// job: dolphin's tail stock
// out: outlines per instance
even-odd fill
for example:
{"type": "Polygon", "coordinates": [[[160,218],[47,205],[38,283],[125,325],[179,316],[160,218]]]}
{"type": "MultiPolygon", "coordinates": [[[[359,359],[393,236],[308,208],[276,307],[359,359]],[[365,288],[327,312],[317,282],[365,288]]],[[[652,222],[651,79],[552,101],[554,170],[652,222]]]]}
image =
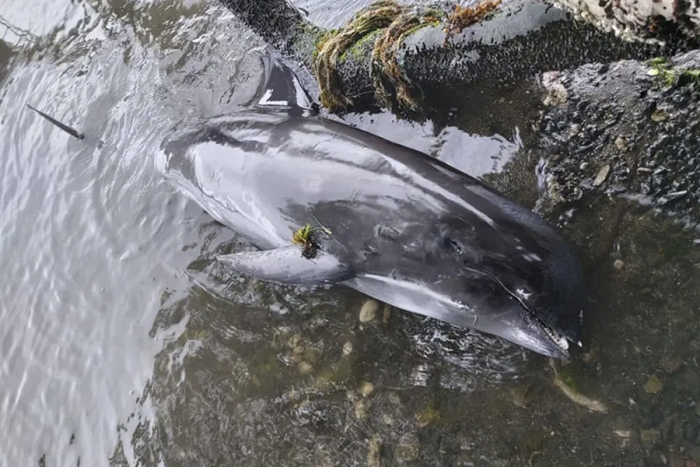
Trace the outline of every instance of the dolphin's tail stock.
{"type": "Polygon", "coordinates": [[[30,109],[36,112],[44,118],[56,126],[69,134],[74,137],[80,140],[84,139],[85,135],[79,132],[75,129],[60,122],[50,116],[28,104],[26,104],[30,109]]]}

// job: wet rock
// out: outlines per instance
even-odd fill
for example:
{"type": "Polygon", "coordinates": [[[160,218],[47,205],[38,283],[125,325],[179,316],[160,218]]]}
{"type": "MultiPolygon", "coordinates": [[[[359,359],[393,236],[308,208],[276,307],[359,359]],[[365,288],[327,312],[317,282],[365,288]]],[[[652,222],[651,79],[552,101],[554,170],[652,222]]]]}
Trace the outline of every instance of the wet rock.
{"type": "Polygon", "coordinates": [[[662,363],[662,367],[667,374],[671,375],[677,372],[681,367],[683,363],[680,357],[676,356],[668,356],[662,363]]]}
{"type": "Polygon", "coordinates": [[[642,430],[640,433],[640,438],[642,443],[646,446],[651,446],[657,443],[660,439],[660,434],[659,430],[650,429],[648,430],[642,430]]]}
{"type": "MultiPolygon", "coordinates": [[[[625,61],[611,66],[601,75],[596,65],[587,65],[558,74],[558,79],[568,94],[568,101],[562,105],[546,107],[541,115],[539,128],[542,146],[548,149],[539,153],[544,168],[538,174],[543,188],[538,204],[545,212],[553,212],[558,207],[564,208],[580,199],[581,194],[599,193],[608,184],[624,193],[625,197],[658,207],[691,225],[700,223],[700,173],[697,169],[700,150],[700,125],[696,124],[700,106],[700,87],[677,85],[667,86],[645,76],[648,69],[644,63],[625,61]],[[581,125],[581,130],[574,135],[568,129],[573,123],[581,125]],[[600,176],[590,180],[593,166],[600,176]],[[610,168],[606,176],[601,172],[608,164],[610,168]],[[616,85],[601,85],[602,81],[616,85]]],[[[671,62],[678,66],[682,62],[687,69],[700,69],[700,50],[674,56],[671,62]]],[[[543,85],[547,81],[542,75],[543,85]]]]}
{"type": "Polygon", "coordinates": [[[371,321],[375,318],[376,314],[379,309],[379,304],[375,299],[370,299],[365,302],[362,307],[360,311],[359,318],[360,322],[365,323],[371,321]]]}
{"type": "Polygon", "coordinates": [[[418,459],[420,454],[420,442],[416,434],[412,433],[407,433],[402,435],[397,446],[394,448],[394,456],[397,463],[402,464],[414,461],[418,459]]]}
{"type": "Polygon", "coordinates": [[[660,380],[656,375],[651,375],[648,379],[644,386],[645,392],[649,394],[656,394],[660,392],[663,388],[663,384],[660,380]]]}
{"type": "Polygon", "coordinates": [[[347,356],[351,354],[353,350],[353,343],[349,341],[347,341],[343,346],[342,352],[343,356],[347,356]]]}

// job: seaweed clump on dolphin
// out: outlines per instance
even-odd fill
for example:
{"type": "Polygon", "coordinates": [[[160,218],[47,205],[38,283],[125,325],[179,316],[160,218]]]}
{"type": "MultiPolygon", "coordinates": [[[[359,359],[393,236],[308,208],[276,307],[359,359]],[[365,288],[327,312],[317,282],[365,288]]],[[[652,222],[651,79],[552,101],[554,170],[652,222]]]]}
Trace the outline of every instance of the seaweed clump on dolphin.
{"type": "Polygon", "coordinates": [[[581,326],[587,299],[580,262],[572,247],[543,217],[501,195],[488,185],[428,155],[336,121],[309,114],[309,100],[290,69],[276,62],[269,73],[264,95],[258,104],[231,114],[199,120],[173,128],[162,144],[154,163],[163,176],[215,218],[255,246],[257,250],[218,256],[217,261],[235,271],[266,281],[292,285],[341,284],[400,309],[497,336],[545,356],[569,359],[569,343],[581,344],[581,326]],[[307,223],[310,218],[324,220],[320,230],[307,223]]]}
{"type": "Polygon", "coordinates": [[[308,223],[307,223],[295,231],[292,236],[292,243],[301,247],[302,251],[302,257],[308,259],[312,259],[316,257],[321,246],[317,237],[320,232],[330,237],[331,233],[330,230],[324,227],[319,224],[319,227],[313,227],[308,223]]]}

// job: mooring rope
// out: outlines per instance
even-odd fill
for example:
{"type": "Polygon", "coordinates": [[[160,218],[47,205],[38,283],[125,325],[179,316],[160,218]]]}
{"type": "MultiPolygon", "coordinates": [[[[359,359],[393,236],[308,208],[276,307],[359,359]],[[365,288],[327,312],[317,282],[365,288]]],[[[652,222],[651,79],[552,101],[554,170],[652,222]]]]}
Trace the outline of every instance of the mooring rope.
{"type": "Polygon", "coordinates": [[[411,7],[399,4],[394,0],[378,0],[354,15],[347,25],[335,31],[330,32],[320,40],[314,60],[313,69],[319,84],[321,103],[332,112],[346,109],[353,104],[352,98],[343,94],[342,84],[337,71],[338,60],[352,47],[372,35],[376,35],[372,50],[370,71],[378,103],[390,108],[394,99],[400,106],[415,110],[418,106],[415,95],[417,89],[403,72],[397,60],[398,51],[404,39],[410,34],[424,27],[445,25],[446,40],[452,34],[460,31],[465,27],[481,20],[499,5],[502,0],[486,0],[474,8],[457,7],[451,15],[437,9],[428,7],[411,7]]]}

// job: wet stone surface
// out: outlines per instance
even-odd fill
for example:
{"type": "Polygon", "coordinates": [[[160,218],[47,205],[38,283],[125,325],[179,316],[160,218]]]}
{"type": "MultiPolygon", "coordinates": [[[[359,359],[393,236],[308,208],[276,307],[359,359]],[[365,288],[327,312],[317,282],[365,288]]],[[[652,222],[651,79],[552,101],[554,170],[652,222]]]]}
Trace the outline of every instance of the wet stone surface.
{"type": "MultiPolygon", "coordinates": [[[[601,190],[613,196],[627,196],[663,209],[694,225],[698,223],[696,208],[700,195],[700,89],[695,82],[680,80],[670,87],[653,74],[653,64],[625,61],[607,65],[586,65],[572,72],[548,73],[542,78],[549,95],[556,94],[561,98],[543,111],[539,124],[542,135],[543,157],[546,164],[542,178],[546,185],[546,195],[551,203],[567,206],[582,198],[585,193],[601,190]]],[[[678,70],[700,70],[700,50],[673,57],[670,63],[678,70]]]]}

